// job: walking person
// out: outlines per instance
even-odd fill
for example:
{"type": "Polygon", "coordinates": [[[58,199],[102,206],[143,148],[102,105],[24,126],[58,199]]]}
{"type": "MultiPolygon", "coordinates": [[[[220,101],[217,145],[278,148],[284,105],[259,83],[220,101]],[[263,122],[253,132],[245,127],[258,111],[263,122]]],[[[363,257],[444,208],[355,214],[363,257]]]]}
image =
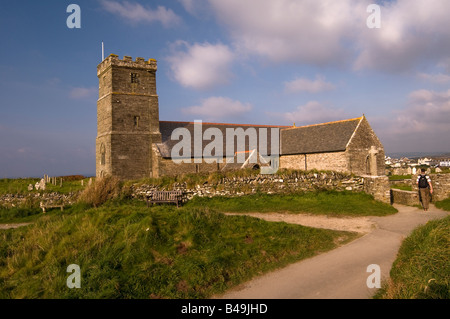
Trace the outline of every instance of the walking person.
{"type": "Polygon", "coordinates": [[[433,189],[430,177],[426,175],[426,171],[425,169],[421,169],[421,174],[418,176],[416,184],[418,185],[419,189],[419,198],[422,204],[424,211],[428,211],[431,198],[431,194],[433,193],[433,189]]]}

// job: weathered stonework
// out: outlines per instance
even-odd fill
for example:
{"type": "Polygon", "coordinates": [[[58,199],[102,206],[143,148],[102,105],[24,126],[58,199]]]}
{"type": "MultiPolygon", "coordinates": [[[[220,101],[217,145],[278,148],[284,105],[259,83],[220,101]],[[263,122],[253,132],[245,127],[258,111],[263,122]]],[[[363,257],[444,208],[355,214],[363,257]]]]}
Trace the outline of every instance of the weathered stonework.
{"type": "Polygon", "coordinates": [[[419,195],[417,191],[408,191],[396,189],[391,189],[391,202],[394,204],[408,205],[409,206],[420,205],[419,195]]]}
{"type": "Polygon", "coordinates": [[[99,79],[99,99],[97,105],[97,116],[98,120],[96,148],[96,176],[113,175],[123,179],[135,179],[153,176],[154,166],[152,144],[160,142],[158,97],[156,93],[156,76],[157,67],[155,59],[146,61],[142,58],[138,58],[134,62],[129,56],[120,61],[116,55],[110,55],[97,67],[97,75],[99,79]]]}
{"type": "Polygon", "coordinates": [[[0,195],[0,207],[10,208],[15,207],[20,207],[27,203],[32,203],[36,205],[36,208],[39,204],[40,200],[48,205],[73,205],[77,200],[79,194],[77,193],[62,194],[54,192],[50,193],[36,193],[24,195],[22,194],[8,194],[0,195]]]}
{"type": "Polygon", "coordinates": [[[345,152],[331,152],[329,153],[303,154],[295,155],[286,155],[280,157],[280,168],[290,169],[311,170],[331,170],[339,172],[348,172],[347,157],[345,152]]]}
{"type": "Polygon", "coordinates": [[[391,203],[390,185],[389,180],[387,176],[364,176],[364,192],[373,195],[376,200],[387,203],[391,203]]]}
{"type": "MultiPolygon", "coordinates": [[[[334,172],[304,173],[296,173],[292,173],[277,175],[257,175],[242,177],[224,178],[217,182],[213,183],[206,183],[189,187],[186,183],[176,183],[168,187],[162,187],[146,184],[133,187],[132,192],[134,197],[143,198],[155,190],[181,190],[187,192],[187,198],[190,199],[195,196],[205,197],[224,196],[238,196],[260,192],[271,194],[286,194],[304,191],[326,190],[349,191],[360,192],[365,191],[373,195],[378,200],[389,203],[390,199],[383,188],[386,184],[379,180],[334,172]]],[[[389,196],[389,189],[387,193],[389,196]]]]}
{"type": "Polygon", "coordinates": [[[221,170],[225,165],[224,163],[206,163],[203,159],[202,163],[194,163],[192,160],[192,163],[176,163],[170,159],[160,158],[159,165],[160,173],[163,177],[164,175],[169,176],[188,174],[197,173],[211,173],[216,172],[221,170]]]}

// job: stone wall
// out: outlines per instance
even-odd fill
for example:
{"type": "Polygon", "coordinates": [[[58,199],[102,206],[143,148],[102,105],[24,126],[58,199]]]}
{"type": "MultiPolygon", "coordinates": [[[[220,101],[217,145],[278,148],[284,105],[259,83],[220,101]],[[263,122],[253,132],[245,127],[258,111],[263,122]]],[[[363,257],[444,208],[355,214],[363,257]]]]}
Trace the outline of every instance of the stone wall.
{"type": "Polygon", "coordinates": [[[365,191],[373,195],[378,200],[388,203],[390,203],[389,188],[389,183],[387,179],[368,177],[361,177],[335,172],[304,173],[298,172],[276,175],[257,175],[242,177],[224,178],[217,182],[213,183],[206,182],[201,185],[197,185],[189,187],[186,183],[176,183],[168,187],[160,187],[152,185],[146,185],[132,186],[132,192],[134,197],[141,198],[155,190],[182,190],[186,192],[189,199],[195,196],[205,196],[209,197],[218,196],[238,196],[260,192],[271,194],[293,193],[303,191],[326,190],[334,190],[341,191],[346,190],[360,192],[365,191]]]}
{"type": "Polygon", "coordinates": [[[39,203],[42,201],[47,205],[58,205],[62,204],[67,205],[71,205],[75,203],[79,194],[77,193],[62,194],[54,192],[52,193],[32,193],[24,195],[25,194],[8,194],[0,195],[0,206],[8,208],[16,207],[20,207],[28,203],[34,207],[39,207],[39,203]]]}
{"type": "Polygon", "coordinates": [[[160,158],[159,163],[159,168],[161,176],[173,176],[186,174],[199,173],[209,173],[216,172],[222,169],[225,165],[225,163],[206,163],[203,159],[201,163],[194,163],[192,159],[192,163],[175,163],[173,160],[169,159],[160,158]]]}
{"type": "Polygon", "coordinates": [[[376,200],[387,203],[391,203],[390,185],[388,176],[364,176],[364,192],[373,195],[376,200]]]}
{"type": "Polygon", "coordinates": [[[392,203],[411,206],[418,205],[420,205],[419,196],[417,191],[408,191],[396,189],[391,189],[391,199],[392,203]]]}
{"type": "MultiPolygon", "coordinates": [[[[433,201],[440,201],[446,199],[450,197],[450,174],[429,174],[430,178],[432,182],[433,190],[433,196],[432,194],[433,201]]],[[[418,187],[416,183],[418,175],[413,175],[411,179],[411,183],[413,192],[418,192],[418,187]]]]}
{"type": "Polygon", "coordinates": [[[345,152],[331,152],[327,153],[308,154],[290,155],[286,155],[280,156],[280,168],[283,169],[310,170],[332,170],[338,172],[348,172],[347,163],[347,158],[345,152]]]}

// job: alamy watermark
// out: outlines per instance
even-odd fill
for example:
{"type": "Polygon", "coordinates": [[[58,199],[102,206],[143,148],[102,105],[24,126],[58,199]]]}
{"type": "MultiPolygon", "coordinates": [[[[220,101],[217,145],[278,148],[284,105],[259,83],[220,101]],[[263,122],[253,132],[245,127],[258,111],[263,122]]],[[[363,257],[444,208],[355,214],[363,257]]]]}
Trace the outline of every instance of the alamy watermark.
{"type": "Polygon", "coordinates": [[[67,267],[67,273],[73,273],[67,278],[66,283],[67,287],[71,289],[76,288],[81,288],[81,270],[79,265],[75,264],[72,264],[67,267]]]}
{"type": "Polygon", "coordinates": [[[72,29],[77,28],[77,29],[81,28],[81,9],[79,5],[75,4],[71,4],[67,7],[66,11],[67,13],[71,13],[68,17],[66,21],[66,24],[68,28],[72,29]]]}
{"type": "Polygon", "coordinates": [[[367,278],[366,283],[368,288],[381,288],[381,267],[376,264],[372,264],[367,267],[367,272],[372,274],[367,278]]]}
{"type": "Polygon", "coordinates": [[[225,163],[254,164],[262,163],[261,170],[261,174],[275,174],[279,167],[280,141],[280,128],[254,127],[249,127],[245,129],[241,127],[225,128],[225,137],[223,131],[217,127],[210,127],[203,131],[203,124],[201,120],[195,120],[193,131],[183,127],[177,128],[172,131],[171,141],[180,141],[171,148],[171,157],[174,162],[178,164],[183,163],[224,163],[225,158],[225,163]],[[270,145],[268,142],[268,131],[270,128],[270,145]],[[209,142],[204,146],[205,141],[209,142]]]}
{"type": "Polygon", "coordinates": [[[371,13],[371,15],[367,18],[366,23],[367,27],[371,29],[377,29],[381,28],[381,8],[379,5],[375,4],[371,4],[366,8],[367,13],[371,13]]]}

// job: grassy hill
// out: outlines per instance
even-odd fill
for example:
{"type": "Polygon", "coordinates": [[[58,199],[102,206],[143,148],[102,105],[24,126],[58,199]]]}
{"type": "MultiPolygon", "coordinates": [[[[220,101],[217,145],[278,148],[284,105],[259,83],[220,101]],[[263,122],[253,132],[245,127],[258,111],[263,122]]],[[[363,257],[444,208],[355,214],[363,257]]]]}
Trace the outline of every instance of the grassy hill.
{"type": "Polygon", "coordinates": [[[405,239],[400,249],[396,260],[393,265],[390,275],[390,281],[384,285],[384,286],[375,297],[386,299],[450,299],[450,244],[449,240],[450,228],[450,216],[443,219],[429,222],[425,225],[414,230],[412,234],[405,239]]]}
{"type": "MultiPolygon", "coordinates": [[[[206,298],[224,291],[255,276],[329,250],[357,238],[359,234],[264,221],[246,216],[227,216],[221,212],[269,211],[306,212],[339,216],[387,215],[397,212],[391,206],[374,201],[370,195],[348,192],[319,192],[284,195],[271,195],[259,194],[234,198],[196,198],[180,209],[173,206],[158,206],[147,208],[143,202],[130,199],[118,181],[103,179],[84,189],[77,203],[61,212],[55,209],[43,215],[38,208],[31,206],[0,209],[0,223],[11,222],[33,222],[28,226],[16,229],[0,230],[0,298],[206,298]],[[69,289],[65,283],[68,277],[67,266],[77,264],[81,269],[81,289],[69,289]]],[[[20,181],[22,189],[29,181],[20,181]]],[[[3,183],[3,189],[10,189],[8,183],[3,183]]]]}
{"type": "Polygon", "coordinates": [[[141,202],[110,202],[98,208],[90,208],[78,204],[62,213],[55,212],[39,217],[34,224],[23,228],[0,231],[0,298],[204,298],[223,291],[254,276],[334,248],[338,245],[354,239],[357,235],[352,233],[318,229],[283,223],[272,223],[246,216],[227,216],[207,208],[180,208],[162,206],[149,209],[141,202]],[[65,271],[71,263],[81,266],[81,289],[70,289],[65,285],[69,274],[65,271]]]}

